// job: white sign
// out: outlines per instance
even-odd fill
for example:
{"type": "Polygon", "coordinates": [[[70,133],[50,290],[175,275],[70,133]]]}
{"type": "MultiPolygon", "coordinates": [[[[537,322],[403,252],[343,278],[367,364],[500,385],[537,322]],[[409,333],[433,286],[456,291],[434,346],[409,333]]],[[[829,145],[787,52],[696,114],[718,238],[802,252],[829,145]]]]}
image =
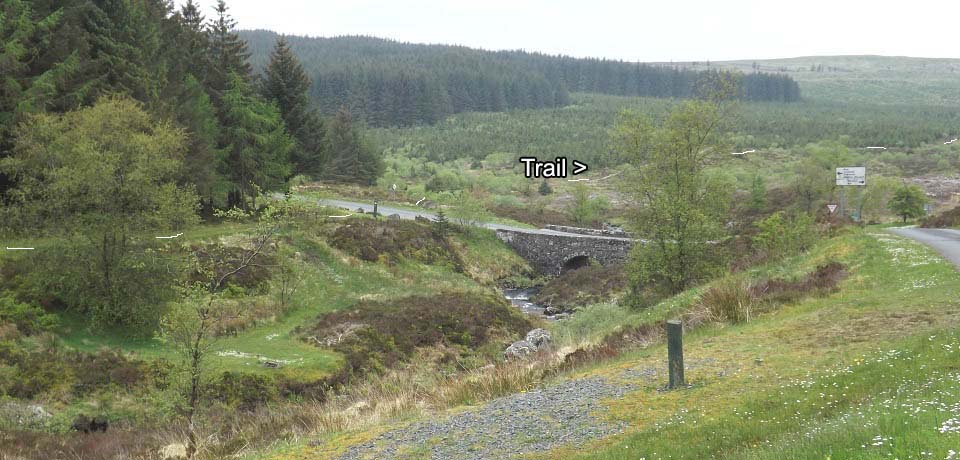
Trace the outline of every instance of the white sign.
{"type": "Polygon", "coordinates": [[[836,169],[836,185],[841,186],[861,186],[865,185],[865,167],[841,167],[836,169]]]}
{"type": "Polygon", "coordinates": [[[835,211],[838,206],[839,205],[833,204],[828,204],[827,206],[829,211],[831,214],[835,211]]]}

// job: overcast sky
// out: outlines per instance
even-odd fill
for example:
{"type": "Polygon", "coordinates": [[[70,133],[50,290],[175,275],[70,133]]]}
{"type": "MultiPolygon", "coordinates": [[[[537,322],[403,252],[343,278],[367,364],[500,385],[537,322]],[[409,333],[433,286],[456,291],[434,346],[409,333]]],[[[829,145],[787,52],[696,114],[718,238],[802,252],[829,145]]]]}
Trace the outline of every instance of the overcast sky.
{"type": "MultiPolygon", "coordinates": [[[[283,33],[314,36],[368,35],[410,42],[456,44],[487,49],[518,49],[576,56],[604,57],[636,61],[670,61],[754,59],[819,55],[856,54],[901,55],[923,57],[960,57],[960,1],[932,0],[802,0],[798,1],[760,0],[372,0],[313,1],[307,0],[227,0],[227,5],[242,29],[269,29],[283,33]]],[[[199,0],[207,17],[212,17],[215,0],[199,0]]]]}

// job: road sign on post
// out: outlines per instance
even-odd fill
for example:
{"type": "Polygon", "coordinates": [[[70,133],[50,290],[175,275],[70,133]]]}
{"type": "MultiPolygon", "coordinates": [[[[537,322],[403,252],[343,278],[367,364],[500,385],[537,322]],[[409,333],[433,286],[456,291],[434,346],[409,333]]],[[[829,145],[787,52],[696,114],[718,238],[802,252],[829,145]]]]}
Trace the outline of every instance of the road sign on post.
{"type": "Polygon", "coordinates": [[[831,214],[836,210],[837,206],[836,204],[828,204],[827,207],[829,211],[831,214]]]}
{"type": "Polygon", "coordinates": [[[841,186],[861,186],[865,185],[865,167],[838,167],[836,170],[836,185],[841,186]]]}

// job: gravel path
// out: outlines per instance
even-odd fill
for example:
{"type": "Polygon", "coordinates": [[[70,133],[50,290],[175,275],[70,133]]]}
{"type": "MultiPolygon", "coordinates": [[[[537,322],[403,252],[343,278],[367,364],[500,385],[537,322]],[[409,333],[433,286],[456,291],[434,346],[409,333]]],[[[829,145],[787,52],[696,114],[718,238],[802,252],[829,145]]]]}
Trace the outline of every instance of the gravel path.
{"type": "Polygon", "coordinates": [[[400,459],[417,458],[470,460],[510,458],[517,455],[545,451],[561,445],[577,445],[621,432],[626,424],[600,420],[592,414],[605,408],[599,401],[610,398],[619,398],[636,387],[629,385],[607,383],[601,378],[586,378],[499,398],[477,409],[436,420],[417,422],[405,428],[387,432],[368,442],[352,447],[338,458],[345,460],[372,459],[400,459]]]}

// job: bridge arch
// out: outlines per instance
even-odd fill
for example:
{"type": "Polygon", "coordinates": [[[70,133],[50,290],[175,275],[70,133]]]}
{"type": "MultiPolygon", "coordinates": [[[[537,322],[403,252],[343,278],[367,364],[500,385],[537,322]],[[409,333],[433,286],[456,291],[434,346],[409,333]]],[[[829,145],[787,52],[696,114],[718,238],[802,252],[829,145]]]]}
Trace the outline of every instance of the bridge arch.
{"type": "Polygon", "coordinates": [[[589,255],[581,253],[568,256],[568,257],[560,266],[558,271],[561,275],[567,272],[590,266],[594,260],[589,255]]]}

